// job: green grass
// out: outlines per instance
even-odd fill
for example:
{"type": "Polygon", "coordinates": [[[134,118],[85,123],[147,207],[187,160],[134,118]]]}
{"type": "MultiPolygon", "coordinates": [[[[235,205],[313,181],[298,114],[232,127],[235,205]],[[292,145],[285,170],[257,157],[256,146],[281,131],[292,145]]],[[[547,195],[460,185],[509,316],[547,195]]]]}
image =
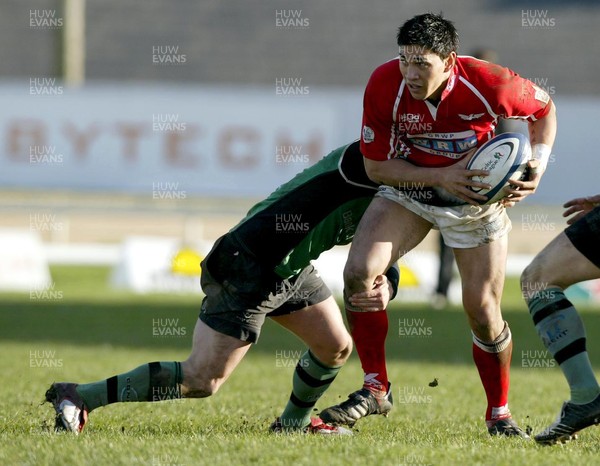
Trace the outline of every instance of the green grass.
{"type": "MultiPolygon", "coordinates": [[[[56,464],[125,465],[316,464],[446,465],[505,464],[516,465],[595,464],[600,453],[600,430],[592,427],[583,432],[575,443],[548,448],[516,439],[490,438],[484,427],[485,396],[471,358],[470,334],[462,310],[430,311],[426,306],[396,303],[390,310],[390,330],[387,344],[389,371],[397,404],[389,417],[367,418],[357,424],[353,438],[322,438],[298,435],[275,436],[268,433],[269,424],[284,406],[289,395],[294,361],[276,356],[282,352],[300,351],[304,345],[271,322],[267,322],[261,338],[223,388],[213,398],[162,403],[116,404],[94,411],[84,434],[77,437],[52,433],[53,411],[49,404],[41,404],[45,389],[54,381],[90,382],[123,372],[145,362],[157,360],[180,360],[187,357],[200,300],[197,296],[136,295],[111,291],[106,287],[107,269],[58,267],[52,269],[55,290],[62,291],[60,299],[32,300],[29,295],[0,294],[0,370],[5,379],[0,389],[0,464],[56,464]],[[153,319],[176,318],[185,335],[164,337],[153,335],[153,319]],[[423,319],[420,327],[430,329],[425,337],[400,336],[398,319],[423,319]],[[429,384],[436,377],[440,385],[432,389],[429,384]],[[405,394],[418,394],[417,399],[408,400],[405,394]]],[[[508,281],[503,312],[510,324],[515,340],[510,408],[520,424],[537,432],[553,420],[569,391],[559,369],[522,367],[534,361],[549,364],[549,360],[537,357],[542,348],[518,292],[517,283],[508,281]]],[[[360,386],[362,375],[355,353],[316,408],[321,409],[342,399],[360,386]]],[[[592,361],[600,361],[600,315],[596,309],[582,309],[592,361]]]]}

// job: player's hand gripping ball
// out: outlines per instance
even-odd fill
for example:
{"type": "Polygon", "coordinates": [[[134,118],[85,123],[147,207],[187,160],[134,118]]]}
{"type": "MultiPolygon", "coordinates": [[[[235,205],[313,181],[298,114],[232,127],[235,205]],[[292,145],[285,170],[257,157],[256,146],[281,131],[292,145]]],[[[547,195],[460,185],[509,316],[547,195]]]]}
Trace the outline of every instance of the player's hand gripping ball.
{"type": "Polygon", "coordinates": [[[481,204],[491,204],[497,202],[507,196],[503,188],[509,185],[508,180],[521,180],[526,174],[527,163],[531,158],[531,146],[528,138],[520,133],[511,132],[500,134],[487,142],[477,150],[467,165],[467,169],[476,169],[489,171],[489,175],[484,177],[476,176],[472,179],[491,185],[491,189],[479,188],[469,188],[486,197],[487,201],[480,201],[481,204]]]}

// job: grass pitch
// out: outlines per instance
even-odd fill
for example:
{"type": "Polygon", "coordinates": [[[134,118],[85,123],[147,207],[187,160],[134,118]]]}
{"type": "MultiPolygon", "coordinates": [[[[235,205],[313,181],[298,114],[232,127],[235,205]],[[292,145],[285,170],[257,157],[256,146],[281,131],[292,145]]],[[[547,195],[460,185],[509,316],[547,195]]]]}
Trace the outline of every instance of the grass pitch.
{"type": "MultiPolygon", "coordinates": [[[[387,347],[395,407],[388,418],[374,417],[359,421],[352,438],[323,438],[315,436],[269,434],[268,426],[288,401],[294,364],[304,345],[272,322],[268,322],[259,341],[223,388],[213,398],[155,403],[116,404],[94,411],[83,434],[77,437],[53,432],[53,410],[49,404],[41,404],[45,391],[52,381],[90,382],[123,372],[150,361],[186,359],[201,298],[192,296],[140,296],[107,290],[107,268],[53,267],[54,295],[43,296],[0,294],[0,372],[3,376],[0,400],[0,464],[13,465],[79,464],[88,465],[133,465],[308,464],[455,465],[532,465],[597,464],[600,451],[600,429],[593,427],[583,431],[576,442],[547,448],[518,439],[490,438],[484,424],[485,397],[471,355],[470,333],[462,310],[433,311],[422,305],[396,303],[389,309],[390,325],[387,347]]],[[[514,416],[523,428],[529,427],[536,433],[553,421],[569,391],[560,371],[538,340],[514,281],[507,284],[503,309],[515,338],[510,405],[514,416]]],[[[361,385],[362,372],[355,353],[316,408],[321,409],[342,400],[361,385]]],[[[593,362],[600,362],[600,315],[596,309],[580,308],[588,333],[588,347],[593,362]]]]}

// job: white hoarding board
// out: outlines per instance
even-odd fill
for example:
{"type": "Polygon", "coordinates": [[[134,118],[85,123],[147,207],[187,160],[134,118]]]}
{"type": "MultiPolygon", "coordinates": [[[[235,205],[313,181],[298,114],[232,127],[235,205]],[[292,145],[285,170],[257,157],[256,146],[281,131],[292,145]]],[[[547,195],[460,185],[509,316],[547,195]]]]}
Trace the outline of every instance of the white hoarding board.
{"type": "Polygon", "coordinates": [[[0,118],[1,143],[0,148],[0,184],[6,187],[63,188],[136,192],[158,198],[184,198],[189,195],[240,196],[263,196],[318,160],[334,147],[335,115],[331,106],[312,96],[280,96],[273,90],[238,92],[174,86],[150,87],[128,85],[95,86],[78,91],[53,86],[51,95],[33,93],[25,86],[0,86],[0,96],[3,103],[0,118]]]}
{"type": "Polygon", "coordinates": [[[0,291],[10,291],[29,292],[32,299],[42,299],[43,295],[48,293],[48,288],[52,287],[50,274],[48,265],[39,235],[34,232],[24,229],[7,229],[0,229],[0,291]]]}

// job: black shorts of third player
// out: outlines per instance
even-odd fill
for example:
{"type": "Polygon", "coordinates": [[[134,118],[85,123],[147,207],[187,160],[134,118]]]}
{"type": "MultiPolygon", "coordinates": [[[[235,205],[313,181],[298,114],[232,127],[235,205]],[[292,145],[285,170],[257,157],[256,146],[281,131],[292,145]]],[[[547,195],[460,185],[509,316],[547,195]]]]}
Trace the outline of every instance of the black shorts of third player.
{"type": "Polygon", "coordinates": [[[595,208],[576,222],[565,229],[565,233],[576,249],[580,252],[597,267],[600,268],[600,248],[597,246],[600,239],[600,206],[595,208]]]}
{"type": "Polygon", "coordinates": [[[331,292],[319,276],[312,265],[307,267],[297,276],[287,279],[283,279],[274,273],[272,269],[261,264],[260,260],[250,253],[230,234],[226,234],[217,241],[202,263],[201,285],[205,294],[199,316],[202,321],[214,330],[241,340],[256,343],[266,316],[276,316],[288,314],[321,302],[331,296],[331,292]]]}

